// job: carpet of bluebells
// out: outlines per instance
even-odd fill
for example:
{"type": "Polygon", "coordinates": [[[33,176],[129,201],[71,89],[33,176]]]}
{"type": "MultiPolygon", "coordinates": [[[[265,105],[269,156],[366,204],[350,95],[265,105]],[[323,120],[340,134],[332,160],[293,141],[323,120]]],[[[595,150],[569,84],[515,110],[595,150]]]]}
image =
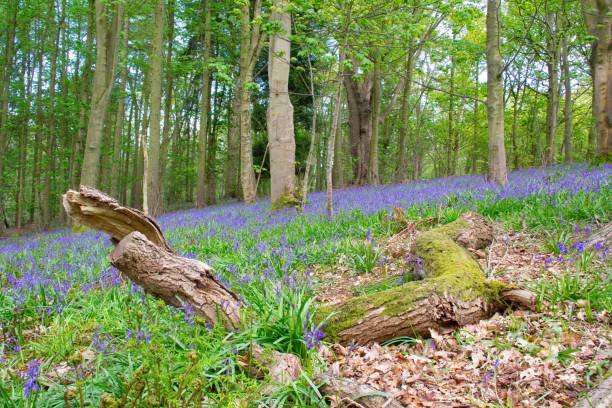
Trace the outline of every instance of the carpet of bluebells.
{"type": "Polygon", "coordinates": [[[314,296],[318,283],[311,271],[314,267],[333,266],[340,256],[358,259],[367,255],[368,248],[354,244],[356,239],[389,237],[402,227],[390,217],[393,207],[401,207],[410,218],[434,217],[441,224],[452,221],[470,209],[502,222],[510,229],[535,231],[550,240],[550,253],[561,255],[581,249],[567,240],[573,229],[608,222],[612,211],[612,165],[524,169],[511,173],[509,184],[503,188],[485,181],[482,176],[464,176],[391,185],[341,189],[334,193],[336,215],[332,223],[325,217],[325,194],[312,192],[303,213],[292,209],[270,212],[270,201],[262,200],[252,206],[238,203],[169,213],[158,219],[171,245],[182,255],[211,263],[223,284],[240,294],[250,307],[243,317],[244,328],[235,334],[201,321],[188,306],[170,308],[121,276],[108,262],[111,245],[107,236],[94,231],[80,232],[67,229],[0,240],[0,406],[33,407],[88,406],[251,406],[326,406],[309,377],[322,364],[317,352],[318,343],[325,341],[324,326],[314,324],[314,296]],[[258,380],[247,376],[240,366],[240,356],[254,341],[267,347],[299,355],[306,370],[298,382],[267,395],[258,380]]]}

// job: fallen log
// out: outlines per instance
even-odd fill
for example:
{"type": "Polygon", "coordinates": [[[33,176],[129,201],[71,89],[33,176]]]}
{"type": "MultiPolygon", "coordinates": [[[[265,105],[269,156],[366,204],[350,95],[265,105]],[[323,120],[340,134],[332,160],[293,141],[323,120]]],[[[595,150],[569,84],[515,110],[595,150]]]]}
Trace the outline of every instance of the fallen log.
{"type": "Polygon", "coordinates": [[[139,285],[147,292],[163,300],[168,304],[178,307],[188,304],[192,307],[195,313],[213,324],[217,324],[220,316],[221,323],[229,330],[238,330],[240,323],[240,311],[243,306],[242,301],[232,292],[227,289],[217,280],[210,266],[200,261],[179,256],[156,245],[141,233],[135,230],[120,241],[110,255],[111,264],[139,285]]]}
{"type": "Polygon", "coordinates": [[[500,282],[488,281],[480,266],[466,248],[479,249],[491,243],[494,235],[494,225],[489,221],[476,213],[467,213],[454,222],[429,230],[417,236],[411,252],[422,260],[424,279],[410,282],[384,291],[352,298],[342,303],[320,308],[319,313],[320,318],[327,318],[326,331],[329,339],[342,344],[380,342],[399,336],[428,336],[431,328],[442,333],[452,331],[461,326],[477,322],[512,304],[532,308],[535,303],[535,296],[529,291],[510,287],[500,282]]]}
{"type": "Polygon", "coordinates": [[[329,398],[334,398],[338,407],[375,408],[400,408],[403,406],[392,397],[365,384],[360,384],[353,380],[346,378],[339,378],[326,374],[321,374],[314,379],[321,384],[319,387],[320,391],[329,398]]]}
{"type": "MultiPolygon", "coordinates": [[[[444,332],[489,316],[494,311],[506,306],[506,302],[528,307],[533,305],[535,298],[530,292],[486,280],[483,272],[466,248],[477,249],[489,245],[493,237],[493,226],[478,214],[468,213],[453,223],[420,234],[415,241],[413,253],[422,259],[426,279],[370,295],[354,298],[325,312],[333,314],[327,325],[328,339],[346,344],[353,341],[364,343],[384,340],[401,335],[429,335],[429,328],[444,332]]],[[[221,323],[229,330],[240,329],[240,312],[245,306],[238,296],[223,286],[213,273],[211,267],[197,260],[181,257],[172,250],[156,221],[137,210],[122,206],[113,199],[94,189],[82,186],[79,191],[70,190],[62,197],[67,214],[78,223],[108,233],[116,246],[111,255],[111,262],[126,276],[143,287],[145,291],[174,306],[189,304],[197,314],[211,323],[221,323]]],[[[258,376],[264,373],[272,382],[286,384],[297,379],[302,370],[297,357],[255,346],[246,358],[256,363],[257,370],[251,373],[258,376]]],[[[354,406],[394,406],[395,402],[387,398],[382,405],[367,405],[360,388],[349,382],[327,378],[321,388],[326,395],[341,395],[355,402],[354,406]]]]}
{"type": "Polygon", "coordinates": [[[612,376],[609,376],[602,381],[599,385],[589,391],[586,396],[579,400],[573,408],[608,408],[612,407],[612,376]]]}

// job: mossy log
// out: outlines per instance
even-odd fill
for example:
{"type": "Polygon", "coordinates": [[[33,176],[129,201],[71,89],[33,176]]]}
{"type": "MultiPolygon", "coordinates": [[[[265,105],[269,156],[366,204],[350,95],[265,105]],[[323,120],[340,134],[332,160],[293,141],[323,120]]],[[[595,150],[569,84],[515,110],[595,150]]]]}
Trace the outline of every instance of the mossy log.
{"type": "Polygon", "coordinates": [[[343,303],[321,308],[318,314],[321,318],[329,317],[326,328],[329,339],[342,344],[380,342],[399,336],[428,336],[431,329],[441,332],[448,332],[464,325],[474,323],[513,303],[532,308],[536,298],[528,291],[510,287],[498,282],[488,281],[482,269],[467,249],[479,249],[491,244],[494,234],[494,225],[489,221],[476,213],[467,213],[458,220],[422,233],[415,240],[412,253],[422,259],[425,279],[411,282],[380,292],[352,298],[343,303]]]}

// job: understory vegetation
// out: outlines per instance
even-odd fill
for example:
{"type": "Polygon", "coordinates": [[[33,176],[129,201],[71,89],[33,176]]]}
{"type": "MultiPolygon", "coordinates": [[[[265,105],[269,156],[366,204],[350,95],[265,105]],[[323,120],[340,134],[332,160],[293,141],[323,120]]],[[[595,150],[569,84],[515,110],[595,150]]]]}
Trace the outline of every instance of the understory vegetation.
{"type": "MultiPolygon", "coordinates": [[[[313,193],[302,212],[292,208],[271,212],[269,200],[252,205],[233,204],[169,213],[158,218],[165,235],[179,254],[209,262],[224,285],[240,294],[249,308],[243,315],[241,331],[228,332],[221,326],[211,326],[195,315],[189,304],[175,309],[149,295],[109,265],[110,243],[105,235],[76,228],[10,238],[0,242],[0,405],[4,407],[121,406],[129,407],[246,406],[328,407],[313,378],[326,365],[319,353],[326,343],[324,316],[318,316],[317,292],[324,286],[319,271],[342,267],[342,272],[355,277],[366,276],[385,264],[387,256],[379,245],[404,227],[391,213],[398,206],[409,220],[429,220],[431,225],[450,223],[467,211],[475,211],[502,224],[507,230],[525,232],[537,238],[541,248],[537,260],[539,278],[529,285],[538,295],[538,310],[565,313],[568,304],[586,313],[586,321],[594,321],[597,313],[612,311],[612,288],[608,242],[589,242],[590,233],[609,222],[612,212],[611,165],[576,165],[522,170],[511,173],[506,187],[484,182],[481,176],[463,176],[384,186],[347,188],[336,193],[337,216],[331,222],[325,215],[325,194],[313,193]],[[298,355],[305,369],[296,383],[269,391],[262,381],[249,376],[241,354],[255,342],[268,348],[298,355]]],[[[411,277],[403,274],[355,288],[355,293],[372,293],[404,283],[411,277]]],[[[554,364],[562,365],[572,358],[572,349],[558,350],[554,364]]],[[[590,377],[607,370],[610,359],[582,375],[590,377]]],[[[388,344],[414,344],[418,339],[403,336],[388,344]]],[[[458,330],[454,336],[466,344],[471,341],[458,330]]]]}

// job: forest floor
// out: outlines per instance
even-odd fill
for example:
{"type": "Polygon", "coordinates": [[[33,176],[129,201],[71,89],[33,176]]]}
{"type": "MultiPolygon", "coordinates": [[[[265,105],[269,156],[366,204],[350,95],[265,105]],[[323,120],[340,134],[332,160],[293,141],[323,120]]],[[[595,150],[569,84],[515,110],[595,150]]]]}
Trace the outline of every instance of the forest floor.
{"type": "Polygon", "coordinates": [[[577,166],[516,171],[505,188],[483,182],[480,176],[455,177],[385,186],[350,188],[334,192],[337,215],[332,223],[324,216],[325,194],[314,193],[302,214],[290,209],[271,213],[268,200],[252,205],[234,204],[170,213],[159,218],[170,244],[181,254],[209,262],[223,283],[240,294],[253,311],[237,334],[207,325],[187,306],[172,309],[124,279],[107,261],[111,245],[102,233],[64,230],[8,238],[0,242],[0,407],[113,406],[259,406],[339,407],[339,401],[323,399],[312,379],[317,372],[328,370],[335,375],[368,384],[408,407],[570,407],[583,393],[610,373],[612,338],[610,323],[612,300],[610,242],[591,242],[589,237],[609,221],[612,214],[612,166],[577,166]],[[400,336],[380,345],[342,347],[319,338],[326,328],[314,325],[317,305],[340,302],[353,296],[381,291],[412,280],[406,248],[413,236],[404,234],[405,222],[415,223],[417,231],[453,221],[466,211],[476,211],[496,221],[501,227],[491,248],[473,253],[489,277],[531,288],[538,296],[537,311],[512,310],[450,333],[431,332],[430,338],[400,336]],[[242,369],[239,356],[254,341],[270,348],[299,355],[305,370],[298,381],[270,392],[242,369]],[[398,207],[407,220],[403,222],[393,215],[398,207]]]}

